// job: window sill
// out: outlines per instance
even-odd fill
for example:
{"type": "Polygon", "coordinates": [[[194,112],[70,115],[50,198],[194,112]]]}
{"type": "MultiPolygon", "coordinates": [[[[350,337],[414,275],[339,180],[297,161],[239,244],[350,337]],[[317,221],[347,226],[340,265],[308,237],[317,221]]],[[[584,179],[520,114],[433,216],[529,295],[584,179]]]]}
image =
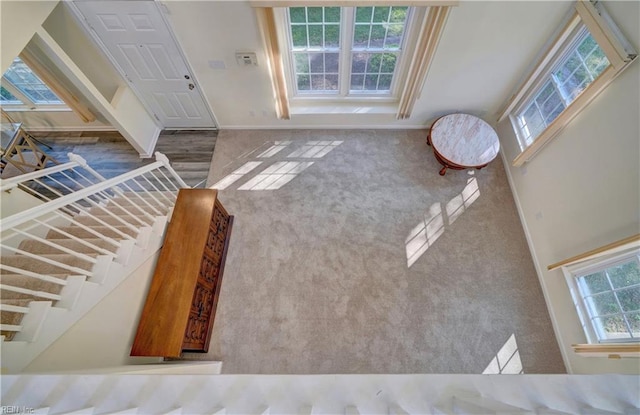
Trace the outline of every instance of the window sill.
{"type": "Polygon", "coordinates": [[[620,343],[618,344],[576,344],[572,345],[575,353],[580,356],[585,357],[606,357],[612,359],[618,359],[628,357],[633,357],[637,358],[640,357],[640,344],[636,343],[620,343]]]}
{"type": "Polygon", "coordinates": [[[357,114],[391,114],[395,115],[398,111],[398,107],[397,103],[372,104],[373,103],[326,103],[304,104],[291,104],[291,115],[312,115],[357,114]]]}
{"type": "Polygon", "coordinates": [[[70,108],[63,105],[59,106],[39,106],[34,108],[23,106],[2,106],[2,110],[6,112],[65,112],[72,111],[70,108]]]}

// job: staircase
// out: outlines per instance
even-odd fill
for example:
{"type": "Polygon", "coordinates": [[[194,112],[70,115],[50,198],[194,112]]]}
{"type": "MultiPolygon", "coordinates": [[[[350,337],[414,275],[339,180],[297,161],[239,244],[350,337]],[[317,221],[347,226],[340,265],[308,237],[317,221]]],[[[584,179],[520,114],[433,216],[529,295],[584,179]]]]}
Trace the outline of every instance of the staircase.
{"type": "Polygon", "coordinates": [[[19,372],[160,248],[168,219],[179,189],[187,186],[171,167],[167,158],[156,152],[156,162],[112,179],[106,179],[89,167],[83,159],[70,154],[72,162],[1,181],[0,192],[23,192],[38,200],[39,205],[0,220],[0,302],[2,371],[12,373],[19,372]]]}

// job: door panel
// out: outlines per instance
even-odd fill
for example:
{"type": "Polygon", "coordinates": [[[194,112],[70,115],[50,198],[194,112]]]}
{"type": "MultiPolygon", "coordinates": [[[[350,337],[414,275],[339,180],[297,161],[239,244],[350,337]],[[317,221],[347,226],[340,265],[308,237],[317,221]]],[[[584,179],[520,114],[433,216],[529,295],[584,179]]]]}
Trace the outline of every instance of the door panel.
{"type": "Polygon", "coordinates": [[[177,45],[154,2],[150,0],[134,1],[121,0],[115,1],[89,1],[74,1],[90,27],[101,41],[109,53],[122,69],[145,103],[158,118],[165,128],[216,127],[195,80],[183,59],[177,45]]]}
{"type": "Polygon", "coordinates": [[[176,93],[175,96],[188,118],[196,118],[200,115],[197,110],[197,108],[195,104],[191,98],[188,93],[176,93]]]}

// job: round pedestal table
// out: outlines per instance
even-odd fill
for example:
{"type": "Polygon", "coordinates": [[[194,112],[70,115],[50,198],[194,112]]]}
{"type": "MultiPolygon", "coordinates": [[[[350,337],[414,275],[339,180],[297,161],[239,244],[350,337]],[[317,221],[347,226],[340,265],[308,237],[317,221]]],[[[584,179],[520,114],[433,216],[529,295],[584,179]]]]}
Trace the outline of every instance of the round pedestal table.
{"type": "Polygon", "coordinates": [[[450,114],[437,119],[432,125],[427,138],[427,144],[432,146],[435,157],[443,167],[438,174],[444,175],[448,169],[461,170],[471,168],[479,169],[485,166],[497,156],[500,146],[497,134],[492,127],[480,118],[467,114],[450,114]]]}

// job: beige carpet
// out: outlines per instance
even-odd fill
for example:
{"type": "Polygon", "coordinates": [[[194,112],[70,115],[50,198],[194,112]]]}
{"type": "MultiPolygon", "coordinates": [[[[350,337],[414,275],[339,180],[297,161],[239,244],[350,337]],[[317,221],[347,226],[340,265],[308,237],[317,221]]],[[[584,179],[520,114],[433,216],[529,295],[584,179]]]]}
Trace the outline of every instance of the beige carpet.
{"type": "Polygon", "coordinates": [[[222,360],[224,373],[560,373],[565,371],[538,281],[500,158],[481,171],[449,171],[445,177],[438,176],[439,166],[425,142],[426,131],[349,130],[249,131],[220,131],[217,141],[207,186],[218,183],[220,200],[235,219],[209,354],[184,357],[222,360]]]}

